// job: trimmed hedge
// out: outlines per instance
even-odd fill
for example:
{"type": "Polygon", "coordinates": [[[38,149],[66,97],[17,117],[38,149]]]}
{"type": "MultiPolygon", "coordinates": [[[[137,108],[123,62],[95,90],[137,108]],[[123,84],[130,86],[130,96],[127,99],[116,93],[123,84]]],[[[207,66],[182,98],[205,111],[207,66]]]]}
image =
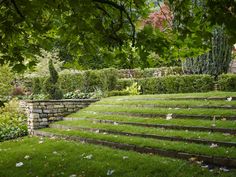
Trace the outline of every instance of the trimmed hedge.
{"type": "Polygon", "coordinates": [[[212,91],[214,88],[214,78],[208,75],[185,75],[181,76],[171,76],[155,78],[150,78],[142,79],[138,80],[138,84],[141,86],[143,95],[144,94],[152,94],[173,93],[184,93],[199,92],[203,92],[212,91]]]}
{"type": "Polygon", "coordinates": [[[118,80],[116,88],[116,90],[123,90],[132,85],[132,83],[136,82],[141,86],[141,90],[142,94],[153,94],[174,93],[185,93],[198,92],[202,92],[213,91],[215,82],[214,83],[214,78],[209,75],[184,75],[180,76],[174,76],[158,77],[154,77],[138,79],[122,79],[118,80]]]}
{"type": "Polygon", "coordinates": [[[223,91],[236,91],[236,74],[223,74],[219,76],[218,81],[218,85],[220,90],[223,91]]]}
{"type": "Polygon", "coordinates": [[[121,78],[139,78],[156,77],[161,77],[171,75],[183,75],[183,72],[181,67],[161,67],[159,68],[146,68],[142,70],[143,69],[124,69],[118,70],[118,77],[121,78]]]}
{"type": "MultiPolygon", "coordinates": [[[[64,94],[76,91],[80,93],[87,93],[100,91],[105,92],[115,91],[109,95],[126,94],[124,93],[116,93],[116,91],[121,91],[129,87],[136,81],[141,87],[142,94],[149,94],[172,93],[179,93],[202,92],[213,91],[215,83],[219,85],[219,90],[224,91],[236,91],[236,74],[224,74],[220,76],[216,82],[214,78],[209,75],[185,75],[177,74],[178,67],[174,67],[173,72],[176,72],[176,75],[167,75],[171,72],[165,74],[168,76],[162,77],[157,77],[161,75],[157,71],[155,77],[148,77],[153,75],[154,71],[156,70],[160,71],[160,68],[154,69],[153,68],[142,70],[143,71],[142,75],[137,74],[139,71],[139,69],[131,70],[136,72],[136,77],[143,77],[141,78],[127,78],[119,79],[120,73],[127,70],[108,69],[98,70],[90,70],[78,73],[70,74],[61,74],[58,81],[58,85],[61,89],[64,94]]],[[[42,84],[45,78],[31,78],[31,87],[33,86],[33,90],[31,89],[33,93],[40,93],[41,88],[43,84],[42,84]]],[[[28,81],[28,79],[27,84],[30,85],[28,81]]],[[[171,69],[168,70],[171,71],[171,69]]]]}

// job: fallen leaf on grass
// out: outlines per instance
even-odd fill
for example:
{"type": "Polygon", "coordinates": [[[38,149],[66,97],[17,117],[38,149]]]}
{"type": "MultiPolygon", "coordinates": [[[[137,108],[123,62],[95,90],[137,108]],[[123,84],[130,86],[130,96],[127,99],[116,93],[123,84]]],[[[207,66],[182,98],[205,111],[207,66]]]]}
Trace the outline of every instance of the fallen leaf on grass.
{"type": "Polygon", "coordinates": [[[230,170],[226,168],[222,167],[221,166],[220,170],[225,172],[229,172],[230,170]]]}
{"type": "Polygon", "coordinates": [[[128,159],[128,156],[123,156],[124,161],[126,159],[128,159]]]}
{"type": "Polygon", "coordinates": [[[107,172],[107,176],[111,176],[115,171],[116,170],[110,170],[110,168],[107,172]]]}
{"type": "Polygon", "coordinates": [[[91,154],[84,157],[84,158],[89,160],[92,159],[93,155],[91,154]]]}
{"type": "Polygon", "coordinates": [[[24,165],[23,162],[18,162],[17,164],[16,162],[16,167],[20,167],[24,165]]]}
{"type": "Polygon", "coordinates": [[[76,177],[78,175],[75,174],[73,174],[68,177],[76,177]]]}
{"type": "Polygon", "coordinates": [[[212,143],[210,147],[210,148],[214,148],[218,147],[218,145],[213,143],[212,143]]]}
{"type": "Polygon", "coordinates": [[[31,157],[28,155],[27,155],[23,158],[27,160],[31,157]]]}
{"type": "Polygon", "coordinates": [[[166,116],[166,120],[171,120],[172,118],[172,114],[167,114],[166,116]]]}

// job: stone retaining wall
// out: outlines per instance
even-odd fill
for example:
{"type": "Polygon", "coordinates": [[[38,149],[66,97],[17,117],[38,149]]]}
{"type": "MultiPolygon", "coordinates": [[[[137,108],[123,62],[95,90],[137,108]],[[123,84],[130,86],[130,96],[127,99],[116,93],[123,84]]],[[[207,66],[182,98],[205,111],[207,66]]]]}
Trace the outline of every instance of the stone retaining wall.
{"type": "Polygon", "coordinates": [[[85,107],[86,107],[92,103],[97,101],[99,100],[93,99],[74,99],[72,100],[51,100],[43,101],[45,100],[35,101],[31,101],[33,100],[27,101],[21,101],[21,107],[26,111],[28,118],[28,130],[30,134],[34,131],[32,130],[48,127],[49,123],[54,121],[61,120],[62,120],[63,116],[65,116],[72,113],[77,111],[85,107]]]}

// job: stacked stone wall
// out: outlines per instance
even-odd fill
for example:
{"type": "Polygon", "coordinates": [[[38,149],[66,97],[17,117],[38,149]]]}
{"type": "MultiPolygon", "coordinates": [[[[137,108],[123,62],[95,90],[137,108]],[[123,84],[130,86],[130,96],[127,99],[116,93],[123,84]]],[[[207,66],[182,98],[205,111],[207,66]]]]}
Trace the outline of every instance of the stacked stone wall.
{"type": "Polygon", "coordinates": [[[62,100],[32,101],[21,101],[21,107],[25,110],[28,117],[27,124],[28,122],[28,130],[30,134],[34,131],[32,130],[48,127],[49,124],[54,121],[62,120],[64,116],[70,114],[90,105],[92,103],[97,101],[99,100],[93,99],[78,99],[74,100],[62,100]]]}

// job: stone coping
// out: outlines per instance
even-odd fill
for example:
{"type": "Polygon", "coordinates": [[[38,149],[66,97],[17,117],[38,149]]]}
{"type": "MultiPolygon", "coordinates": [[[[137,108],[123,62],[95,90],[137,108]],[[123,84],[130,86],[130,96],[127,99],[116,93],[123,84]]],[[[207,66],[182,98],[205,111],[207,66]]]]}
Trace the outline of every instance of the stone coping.
{"type": "Polygon", "coordinates": [[[53,102],[95,102],[100,100],[98,99],[62,99],[58,100],[21,100],[28,103],[37,103],[41,102],[39,103],[44,102],[50,102],[48,103],[53,102]]]}

